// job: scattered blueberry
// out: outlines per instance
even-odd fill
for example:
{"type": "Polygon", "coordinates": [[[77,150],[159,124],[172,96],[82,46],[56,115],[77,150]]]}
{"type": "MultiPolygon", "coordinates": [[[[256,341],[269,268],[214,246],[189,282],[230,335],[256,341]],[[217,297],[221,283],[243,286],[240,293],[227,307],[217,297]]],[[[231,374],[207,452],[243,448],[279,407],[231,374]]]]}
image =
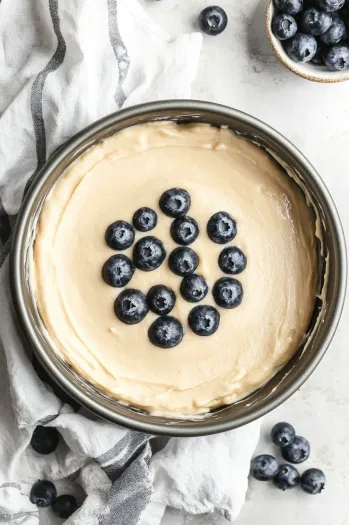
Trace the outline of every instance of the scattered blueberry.
{"type": "Polygon", "coordinates": [[[337,44],[329,49],[324,56],[324,63],[328,66],[330,70],[336,71],[340,71],[344,69],[349,67],[349,46],[342,44],[337,44]]]}
{"type": "Polygon", "coordinates": [[[126,256],[122,254],[118,254],[112,256],[107,260],[103,266],[102,271],[102,276],[105,282],[109,285],[113,287],[123,287],[127,285],[131,279],[134,273],[134,266],[131,260],[126,256]]]}
{"type": "Polygon", "coordinates": [[[182,297],[189,302],[195,303],[200,301],[207,295],[208,291],[208,286],[204,278],[200,275],[194,273],[184,277],[181,283],[180,290],[182,297]]]}
{"type": "Polygon", "coordinates": [[[292,15],[295,15],[299,13],[303,8],[303,0],[275,0],[275,4],[278,9],[284,13],[292,15]]]}
{"type": "Polygon", "coordinates": [[[218,261],[219,266],[221,270],[225,273],[235,275],[240,273],[246,268],[247,262],[246,257],[240,249],[236,247],[228,247],[223,249],[219,256],[218,261]]]}
{"type": "Polygon", "coordinates": [[[175,292],[166,286],[162,285],[154,285],[149,291],[147,295],[147,300],[150,310],[159,315],[166,315],[171,312],[174,307],[176,300],[175,292]]]}
{"type": "Polygon", "coordinates": [[[138,240],[134,247],[133,254],[133,261],[136,267],[141,270],[146,271],[152,271],[156,269],[161,265],[164,260],[166,256],[166,251],[163,242],[155,237],[150,236],[146,236],[138,240]]]}
{"type": "Polygon", "coordinates": [[[207,232],[210,239],[214,242],[218,244],[225,244],[229,242],[236,236],[237,232],[237,228],[235,220],[226,212],[218,212],[211,217],[208,222],[207,227],[207,232]]]}
{"type": "Polygon", "coordinates": [[[297,23],[293,16],[284,13],[280,13],[273,19],[272,26],[273,32],[276,37],[280,40],[286,40],[292,37],[296,34],[297,30],[297,23]]]}
{"type": "Polygon", "coordinates": [[[300,482],[300,477],[299,473],[296,468],[290,465],[286,464],[280,466],[277,473],[273,479],[274,484],[280,489],[284,491],[288,489],[294,488],[298,486],[300,482]]]}
{"type": "Polygon", "coordinates": [[[193,308],[189,314],[188,319],[188,323],[192,331],[196,334],[200,336],[209,336],[214,334],[217,330],[219,326],[220,320],[220,316],[219,312],[215,308],[211,306],[206,306],[200,305],[193,308]]]}
{"type": "Polygon", "coordinates": [[[286,44],[285,49],[290,58],[295,61],[305,63],[311,61],[315,55],[317,50],[317,44],[316,40],[314,36],[301,33],[297,33],[292,39],[287,41],[286,44]]]}
{"type": "Polygon", "coordinates": [[[218,306],[229,309],[234,308],[240,305],[242,301],[243,295],[243,289],[241,283],[237,280],[233,278],[229,277],[223,277],[216,282],[214,286],[212,291],[214,299],[218,306]]]}
{"type": "Polygon", "coordinates": [[[57,447],[60,437],[59,433],[55,427],[45,427],[40,425],[35,428],[30,442],[31,446],[36,452],[40,454],[45,455],[52,453],[57,447]]]}
{"type": "Polygon", "coordinates": [[[284,422],[280,422],[275,425],[272,429],[271,434],[271,438],[274,444],[280,447],[284,447],[290,445],[293,441],[295,437],[295,430],[293,426],[288,423],[284,422]]]}
{"type": "Polygon", "coordinates": [[[332,23],[332,14],[321,11],[315,8],[310,8],[303,12],[302,17],[302,28],[305,33],[312,35],[320,35],[326,32],[330,27],[332,23]]]}
{"type": "Polygon", "coordinates": [[[107,245],[111,248],[115,250],[124,250],[128,248],[133,244],[135,236],[134,228],[128,223],[122,220],[118,220],[109,226],[106,231],[105,238],[107,245]]]}
{"type": "Polygon", "coordinates": [[[30,493],[30,502],[40,507],[46,507],[51,505],[55,500],[57,496],[57,491],[55,485],[51,482],[47,480],[38,480],[32,487],[30,493]]]}
{"type": "Polygon", "coordinates": [[[327,45],[333,45],[338,43],[345,36],[346,32],[346,27],[344,21],[339,18],[335,18],[332,23],[329,29],[324,33],[320,37],[322,42],[327,45]]]}
{"type": "MultiPolygon", "coordinates": [[[[257,479],[263,481],[273,479],[275,485],[280,489],[284,491],[295,487],[301,484],[302,489],[309,494],[317,494],[321,492],[325,486],[325,474],[320,470],[315,468],[307,469],[301,477],[296,468],[289,464],[283,464],[279,466],[277,461],[273,456],[267,455],[263,455],[255,457],[251,462],[251,475],[257,479]]],[[[272,441],[281,448],[281,454],[284,459],[292,463],[301,463],[307,460],[310,454],[310,446],[308,441],[304,438],[300,436],[296,436],[294,427],[288,423],[284,422],[279,422],[272,428],[271,435],[272,441]]]]}
{"type": "Polygon", "coordinates": [[[159,204],[161,209],[165,215],[175,218],[183,216],[187,213],[190,207],[191,203],[191,199],[189,194],[186,190],[177,188],[173,188],[163,193],[160,199],[159,204]]]}
{"type": "Polygon", "coordinates": [[[135,289],[126,289],[118,295],[115,301],[114,307],[115,313],[119,320],[127,324],[131,325],[136,324],[140,322],[144,319],[147,314],[149,310],[146,298],[144,294],[140,291],[135,289]]]}
{"type": "Polygon", "coordinates": [[[300,436],[295,436],[292,442],[287,446],[282,448],[281,451],[282,457],[287,461],[291,463],[298,464],[303,462],[307,460],[310,454],[310,445],[307,439],[300,436]]]}
{"type": "Polygon", "coordinates": [[[228,22],[228,18],[226,12],[221,8],[217,6],[211,6],[206,8],[200,13],[199,18],[199,25],[201,30],[205,33],[211,36],[215,36],[218,35],[224,31],[226,27],[228,22]]]}
{"type": "Polygon", "coordinates": [[[332,12],[340,10],[344,5],[345,4],[345,0],[317,0],[318,7],[322,10],[328,12],[332,12]]]}
{"type": "Polygon", "coordinates": [[[175,219],[172,223],[171,228],[171,235],[174,241],[178,244],[185,246],[189,245],[195,241],[199,233],[199,228],[197,222],[193,218],[186,216],[175,219]]]}
{"type": "Polygon", "coordinates": [[[52,509],[55,515],[62,519],[67,519],[78,509],[78,505],[75,497],[68,495],[61,495],[54,501],[52,505],[52,509]]]}
{"type": "Polygon", "coordinates": [[[155,228],[157,224],[157,215],[155,211],[148,207],[144,207],[139,209],[134,213],[132,221],[134,226],[138,231],[145,232],[149,231],[155,228]]]}
{"type": "Polygon", "coordinates": [[[270,455],[259,455],[251,460],[251,465],[250,470],[251,476],[260,481],[268,481],[274,478],[277,473],[279,468],[279,464],[276,458],[270,455]]]}
{"type": "Polygon", "coordinates": [[[172,348],[176,346],[181,342],[183,338],[184,332],[183,328],[181,324],[176,318],[168,316],[165,316],[157,318],[150,327],[148,332],[149,338],[152,344],[161,348],[172,348]]]}
{"type": "Polygon", "coordinates": [[[306,493],[314,495],[320,493],[324,489],[326,480],[324,474],[320,469],[312,468],[307,470],[302,474],[301,479],[301,487],[306,493]]]}
{"type": "Polygon", "coordinates": [[[188,275],[192,273],[197,269],[199,262],[199,258],[195,252],[191,248],[185,247],[179,247],[172,251],[169,257],[168,262],[170,270],[177,275],[182,276],[188,275]]]}

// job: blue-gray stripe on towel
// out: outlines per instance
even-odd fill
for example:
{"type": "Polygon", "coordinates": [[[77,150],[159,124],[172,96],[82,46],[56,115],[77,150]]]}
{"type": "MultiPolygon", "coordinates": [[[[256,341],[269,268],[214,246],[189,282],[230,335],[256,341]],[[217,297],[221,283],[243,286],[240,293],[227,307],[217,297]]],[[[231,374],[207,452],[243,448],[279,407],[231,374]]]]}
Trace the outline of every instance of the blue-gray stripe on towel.
{"type": "Polygon", "coordinates": [[[124,461],[125,455],[128,459],[131,456],[150,439],[146,434],[135,432],[127,431],[126,435],[117,443],[110,449],[106,452],[99,456],[94,458],[95,461],[102,466],[107,463],[112,461],[115,458],[120,462],[124,461]],[[123,452],[122,458],[117,457],[123,452]]]}
{"type": "Polygon", "coordinates": [[[42,168],[46,161],[46,142],[45,125],[43,115],[43,106],[42,101],[44,85],[47,77],[50,73],[58,69],[64,60],[66,52],[66,44],[60,29],[60,21],[58,11],[58,0],[49,0],[49,8],[53,27],[57,40],[57,47],[52,57],[43,69],[39,72],[34,81],[32,87],[30,104],[36,143],[37,163],[37,167],[34,174],[29,180],[28,183],[38,171],[42,168]]]}

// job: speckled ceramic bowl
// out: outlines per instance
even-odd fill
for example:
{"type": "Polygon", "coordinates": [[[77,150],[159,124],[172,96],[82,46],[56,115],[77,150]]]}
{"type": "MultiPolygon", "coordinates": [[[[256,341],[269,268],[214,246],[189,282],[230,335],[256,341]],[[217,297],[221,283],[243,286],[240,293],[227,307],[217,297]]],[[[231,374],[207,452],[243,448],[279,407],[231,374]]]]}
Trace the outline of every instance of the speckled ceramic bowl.
{"type": "Polygon", "coordinates": [[[305,64],[293,61],[287,54],[283,47],[283,43],[274,36],[272,29],[272,21],[275,15],[276,11],[273,0],[267,0],[266,15],[266,29],[268,38],[276,56],[282,63],[285,66],[294,73],[308,80],[323,83],[335,83],[349,80],[349,68],[342,71],[330,71],[326,66],[316,65],[310,62],[305,64]]]}
{"type": "MultiPolygon", "coordinates": [[[[335,206],[328,191],[320,177],[304,156],[284,137],[262,122],[242,112],[216,104],[188,100],[184,101],[166,101],[146,104],[121,111],[106,117],[80,132],[55,152],[33,182],[27,194],[19,215],[14,234],[10,260],[12,293],[15,307],[25,343],[32,348],[38,360],[53,380],[74,399],[100,416],[114,422],[143,432],[176,436],[190,436],[210,434],[232,429],[253,421],[276,407],[294,393],[314,370],[328,348],[338,323],[343,305],[346,285],[346,252],[343,232],[335,206]],[[259,144],[282,160],[305,188],[319,218],[318,225],[322,231],[324,256],[319,256],[319,277],[326,269],[326,292],[322,294],[323,300],[314,305],[314,315],[309,332],[310,336],[307,346],[301,345],[288,363],[263,387],[237,403],[217,409],[202,417],[189,419],[177,417],[169,418],[155,416],[119,402],[78,375],[52,348],[38,311],[30,279],[30,266],[32,247],[35,237],[37,221],[48,193],[70,164],[89,148],[109,136],[129,126],[160,120],[166,120],[178,122],[202,122],[217,126],[224,126],[259,144]]],[[[319,291],[322,287],[323,279],[319,279],[319,291]]]]}

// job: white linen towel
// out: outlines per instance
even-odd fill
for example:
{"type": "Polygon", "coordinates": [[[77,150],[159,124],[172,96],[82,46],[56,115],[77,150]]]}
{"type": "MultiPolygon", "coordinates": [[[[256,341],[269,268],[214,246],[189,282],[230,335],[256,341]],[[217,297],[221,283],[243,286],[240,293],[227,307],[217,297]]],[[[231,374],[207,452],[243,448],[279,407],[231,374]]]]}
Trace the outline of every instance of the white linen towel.
{"type": "Polygon", "coordinates": [[[248,484],[248,476],[251,456],[258,442],[261,422],[257,421],[238,429],[213,436],[194,438],[172,438],[162,450],[153,456],[150,464],[153,478],[154,491],[150,503],[142,515],[139,525],[158,525],[167,507],[170,506],[189,514],[218,514],[230,521],[234,522],[240,511],[244,502],[248,484]]]}
{"type": "Polygon", "coordinates": [[[0,523],[29,525],[62,523],[48,509],[38,510],[28,499],[31,486],[38,479],[49,479],[55,482],[59,493],[75,493],[82,506],[66,523],[70,525],[134,525],[143,511],[142,521],[157,507],[158,518],[148,523],[157,525],[167,504],[195,513],[217,511],[232,520],[237,514],[244,499],[249,460],[257,441],[258,423],[224,435],[207,438],[173,440],[151,460],[149,436],[118,427],[61,401],[37,375],[19,337],[14,317],[9,287],[7,258],[12,224],[20,206],[26,186],[56,148],[78,131],[95,120],[124,106],[152,100],[190,97],[190,86],[196,74],[202,35],[191,34],[172,39],[149,19],[135,0],[2,0],[0,6],[0,335],[0,523]],[[38,456],[28,444],[36,424],[56,426],[62,437],[57,450],[49,456],[38,456]],[[212,464],[211,458],[215,458],[216,469],[212,464]]]}

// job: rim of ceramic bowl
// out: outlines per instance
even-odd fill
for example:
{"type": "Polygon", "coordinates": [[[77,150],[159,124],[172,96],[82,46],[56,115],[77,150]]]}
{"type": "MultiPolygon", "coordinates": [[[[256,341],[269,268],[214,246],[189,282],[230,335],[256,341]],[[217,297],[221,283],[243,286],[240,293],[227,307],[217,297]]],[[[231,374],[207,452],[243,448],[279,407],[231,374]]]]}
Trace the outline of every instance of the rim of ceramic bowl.
{"type": "MultiPolygon", "coordinates": [[[[18,216],[11,247],[10,260],[10,283],[15,308],[24,340],[34,351],[35,355],[55,382],[80,404],[91,410],[101,417],[129,428],[155,435],[187,436],[196,436],[217,433],[239,427],[259,418],[282,403],[298,389],[316,368],[324,355],[333,337],[339,321],[344,303],[346,284],[346,250],[344,236],[340,220],[334,203],[324,183],[314,168],[298,149],[283,136],[266,124],[247,114],[229,107],[207,102],[191,100],[170,100],[144,104],[126,109],[105,117],[89,126],[73,137],[53,154],[35,179],[27,193],[18,216]],[[333,229],[333,235],[338,253],[336,283],[336,293],[328,323],[328,329],[317,346],[315,355],[308,359],[296,375],[274,395],[266,395],[258,406],[250,402],[242,413],[226,419],[217,420],[218,414],[213,414],[198,421],[180,419],[174,415],[168,422],[156,416],[138,414],[114,400],[117,407],[109,408],[110,403],[103,403],[99,394],[97,402],[85,384],[81,386],[79,381],[74,380],[72,372],[67,372],[56,364],[44,347],[42,331],[37,328],[26,303],[28,294],[26,288],[28,277],[26,273],[27,249],[26,241],[29,236],[35,236],[31,219],[36,202],[55,171],[63,171],[64,162],[71,162],[92,144],[111,134],[115,126],[128,127],[130,120],[137,119],[137,123],[160,119],[171,120],[181,119],[190,116],[194,122],[198,114],[209,120],[209,115],[214,115],[218,125],[222,125],[223,121],[232,120],[243,128],[249,129],[254,136],[266,137],[269,145],[275,144],[305,171],[325,202],[333,229]],[[147,416],[151,421],[143,421],[147,416]]],[[[230,407],[222,407],[223,411],[230,407]]]]}
{"type": "Polygon", "coordinates": [[[273,16],[276,11],[274,4],[274,0],[267,0],[265,18],[267,36],[275,55],[285,67],[302,78],[315,82],[322,83],[337,83],[349,80],[349,68],[345,74],[342,72],[337,72],[321,69],[324,74],[315,73],[316,69],[323,67],[310,64],[298,64],[290,58],[288,56],[283,47],[282,42],[275,37],[272,31],[272,22],[273,16]]]}

